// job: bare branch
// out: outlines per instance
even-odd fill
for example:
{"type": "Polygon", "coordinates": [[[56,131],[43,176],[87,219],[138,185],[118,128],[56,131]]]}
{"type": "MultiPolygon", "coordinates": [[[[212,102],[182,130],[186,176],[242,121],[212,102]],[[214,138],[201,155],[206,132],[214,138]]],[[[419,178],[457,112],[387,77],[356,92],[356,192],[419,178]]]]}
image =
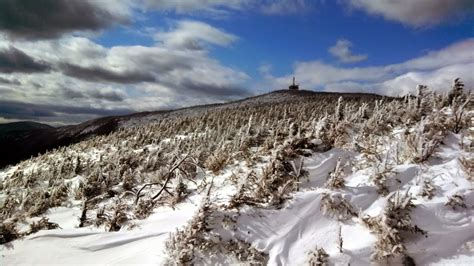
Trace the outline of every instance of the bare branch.
{"type": "MultiPolygon", "coordinates": [[[[166,180],[159,192],[154,196],[153,195],[152,200],[154,200],[159,197],[164,190],[171,195],[173,194],[166,189],[167,185],[172,177],[172,175],[171,175],[175,170],[179,169],[180,165],[188,158],[188,155],[187,155],[184,157],[167,172],[161,179],[166,178],[166,180]]],[[[145,188],[150,187],[156,185],[161,185],[161,183],[157,182],[153,183],[148,183],[142,186],[142,187],[137,193],[137,195],[135,200],[135,204],[137,204],[140,197],[142,196],[141,193],[145,188]]]]}

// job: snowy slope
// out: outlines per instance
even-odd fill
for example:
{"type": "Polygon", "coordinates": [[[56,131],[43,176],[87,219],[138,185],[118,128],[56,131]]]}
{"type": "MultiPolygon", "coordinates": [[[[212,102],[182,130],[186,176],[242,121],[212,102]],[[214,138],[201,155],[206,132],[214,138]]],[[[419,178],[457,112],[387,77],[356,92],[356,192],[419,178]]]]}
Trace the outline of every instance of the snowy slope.
{"type": "Polygon", "coordinates": [[[30,157],[61,146],[66,146],[99,135],[106,135],[117,130],[143,126],[159,122],[166,119],[173,119],[183,117],[196,117],[209,112],[216,112],[229,109],[245,108],[278,103],[290,103],[310,99],[315,99],[319,97],[325,97],[336,98],[342,95],[346,97],[376,99],[382,99],[382,96],[371,94],[351,94],[329,93],[309,91],[275,91],[269,93],[231,102],[197,106],[187,107],[174,110],[166,110],[138,113],[122,116],[116,116],[104,117],[87,121],[77,125],[73,125],[54,128],[38,128],[33,131],[26,131],[21,134],[13,135],[7,138],[0,138],[0,145],[3,149],[3,153],[0,154],[0,168],[13,164],[30,157]]]}
{"type": "MultiPolygon", "coordinates": [[[[338,223],[324,216],[320,209],[321,196],[328,190],[320,187],[325,181],[328,174],[333,168],[338,157],[347,155],[340,151],[330,151],[322,155],[316,155],[307,159],[306,165],[310,173],[309,184],[315,185],[314,190],[309,186],[308,191],[298,192],[283,210],[247,210],[238,221],[241,225],[238,234],[270,254],[269,264],[282,265],[292,264],[299,265],[306,263],[307,253],[317,247],[323,247],[336,265],[366,265],[370,263],[370,257],[375,239],[368,228],[362,225],[357,217],[348,222],[338,223]],[[338,235],[338,226],[341,226],[343,245],[343,253],[339,252],[337,247],[338,235]],[[326,166],[332,163],[332,167],[326,166]]],[[[413,213],[413,222],[429,233],[427,237],[420,236],[409,240],[408,245],[409,255],[420,265],[433,264],[470,265],[474,264],[474,189],[458,165],[459,145],[459,136],[451,135],[438,153],[439,158],[432,160],[426,165],[401,165],[396,168],[397,178],[403,182],[398,189],[394,187],[390,193],[403,193],[409,190],[416,196],[421,189],[420,183],[423,178],[442,176],[435,179],[435,184],[438,188],[435,196],[429,201],[417,195],[415,203],[417,207],[413,213]],[[460,191],[465,197],[465,203],[469,208],[459,211],[445,206],[446,198],[460,191]]],[[[386,200],[380,197],[362,170],[346,176],[347,186],[338,192],[363,214],[378,215],[383,209],[386,200]]]]}
{"type": "MultiPolygon", "coordinates": [[[[324,215],[320,208],[321,194],[329,192],[323,185],[329,173],[333,170],[338,159],[356,160],[358,155],[339,150],[332,150],[321,154],[316,154],[305,159],[305,167],[309,172],[309,179],[303,182],[302,191],[295,193],[282,209],[265,209],[243,208],[237,222],[236,236],[249,242],[258,249],[268,252],[270,265],[300,265],[306,262],[308,253],[316,247],[323,247],[335,265],[369,265],[375,237],[356,217],[346,222],[338,222],[324,215]],[[343,253],[339,252],[337,246],[339,225],[343,241],[343,253]]],[[[74,264],[78,263],[95,264],[159,264],[164,262],[165,255],[164,244],[170,233],[185,225],[197,209],[201,198],[197,195],[189,198],[188,202],[180,204],[174,210],[168,207],[157,208],[149,218],[138,222],[136,227],[130,231],[104,232],[100,229],[76,228],[81,209],[60,207],[51,210],[47,216],[50,220],[59,224],[63,229],[42,231],[2,247],[2,260],[6,265],[19,264],[74,264]]],[[[474,208],[474,191],[458,163],[460,135],[452,135],[448,137],[437,153],[437,157],[424,165],[409,164],[396,166],[396,176],[401,182],[399,187],[391,187],[390,193],[404,192],[410,190],[416,197],[415,203],[417,207],[413,213],[413,220],[419,227],[428,232],[427,237],[417,236],[407,242],[408,253],[419,265],[430,264],[472,265],[474,261],[474,208]],[[432,200],[427,200],[418,195],[422,179],[437,176],[434,180],[437,191],[432,200]],[[458,211],[444,205],[447,197],[462,191],[468,208],[458,211]]],[[[347,186],[335,192],[346,199],[363,214],[378,215],[383,209],[386,199],[380,198],[364,170],[349,173],[345,178],[347,186]]],[[[225,178],[216,178],[216,188],[212,194],[212,198],[224,202],[233,188],[231,184],[226,184],[225,178]]]]}
{"type": "MultiPolygon", "coordinates": [[[[216,265],[245,264],[294,265],[326,263],[333,265],[403,264],[410,265],[474,265],[474,194],[472,170],[474,140],[473,111],[468,109],[462,123],[457,120],[460,106],[450,105],[419,115],[423,110],[413,101],[377,102],[371,105],[354,100],[343,107],[340,99],[315,112],[322,102],[300,102],[251,108],[246,106],[206,113],[195,118],[170,118],[158,123],[120,131],[105,137],[99,137],[25,161],[0,172],[0,201],[2,208],[0,233],[12,241],[1,239],[0,256],[2,265],[29,264],[99,264],[103,265],[132,264],[199,264],[216,265]],[[43,216],[60,227],[42,228],[33,230],[43,216]],[[17,236],[11,236],[7,225],[16,226],[17,236]]],[[[432,99],[433,107],[445,105],[432,99]]]]}

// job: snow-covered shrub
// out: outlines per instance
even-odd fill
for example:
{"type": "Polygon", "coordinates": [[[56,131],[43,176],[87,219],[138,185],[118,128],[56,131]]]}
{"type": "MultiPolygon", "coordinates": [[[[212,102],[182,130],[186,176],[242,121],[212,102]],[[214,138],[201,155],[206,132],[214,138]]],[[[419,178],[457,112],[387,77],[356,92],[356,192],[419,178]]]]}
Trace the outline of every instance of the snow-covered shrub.
{"type": "Polygon", "coordinates": [[[344,174],[343,169],[341,165],[341,158],[339,158],[333,171],[331,171],[325,184],[325,188],[326,187],[330,189],[336,189],[343,188],[345,185],[344,174]]]}
{"type": "Polygon", "coordinates": [[[0,224],[0,244],[5,244],[14,240],[22,237],[22,234],[19,233],[14,222],[3,222],[1,223],[0,224]]]}
{"type": "Polygon", "coordinates": [[[464,83],[462,82],[460,78],[456,78],[453,83],[452,87],[448,94],[447,104],[450,105],[456,104],[454,102],[458,97],[462,96],[464,87],[464,83]]]}
{"type": "Polygon", "coordinates": [[[474,181],[474,157],[462,156],[460,158],[459,156],[459,161],[463,167],[466,173],[469,180],[474,181]]]}
{"type": "Polygon", "coordinates": [[[186,197],[189,193],[187,186],[183,181],[184,180],[180,177],[177,182],[176,187],[174,190],[174,194],[172,197],[171,202],[171,206],[174,206],[179,203],[184,199],[186,198],[186,197]]]}
{"type": "Polygon", "coordinates": [[[424,85],[418,85],[417,88],[417,111],[419,116],[422,117],[426,115],[430,112],[432,111],[432,105],[431,107],[432,102],[430,98],[433,94],[429,90],[428,86],[424,85]]]}
{"type": "Polygon", "coordinates": [[[79,223],[78,227],[81,228],[86,226],[90,224],[90,220],[89,222],[87,215],[88,207],[87,201],[83,201],[82,206],[81,212],[81,216],[79,218],[79,223]]]}
{"type": "Polygon", "coordinates": [[[268,203],[276,208],[281,208],[284,202],[292,197],[288,196],[291,192],[295,191],[296,182],[295,181],[290,179],[284,184],[271,192],[271,194],[269,198],[268,203]]]}
{"type": "Polygon", "coordinates": [[[13,215],[17,209],[19,204],[20,204],[20,200],[16,197],[12,195],[7,192],[6,194],[9,195],[5,197],[3,201],[0,205],[0,220],[4,221],[5,220],[13,215]]]}
{"type": "Polygon", "coordinates": [[[377,239],[371,259],[377,261],[384,262],[391,258],[403,257],[406,256],[406,248],[404,244],[404,239],[401,233],[410,233],[414,234],[419,233],[425,236],[426,232],[422,230],[416,225],[412,225],[410,212],[415,206],[412,201],[414,199],[407,192],[401,196],[399,192],[395,193],[388,197],[386,207],[385,205],[384,213],[376,217],[367,216],[362,218],[363,223],[376,235],[377,239]]]}
{"type": "Polygon", "coordinates": [[[374,183],[377,188],[377,191],[380,195],[385,196],[389,194],[388,180],[386,179],[389,177],[394,173],[391,167],[386,164],[384,164],[380,170],[377,166],[373,175],[372,179],[374,183]]]}
{"type": "Polygon", "coordinates": [[[96,226],[100,226],[105,225],[106,230],[110,232],[120,231],[124,226],[134,227],[131,221],[133,217],[129,214],[131,210],[131,205],[130,205],[118,198],[114,198],[114,203],[110,206],[103,206],[98,209],[94,222],[96,226]]]}
{"type": "Polygon", "coordinates": [[[53,222],[49,222],[49,219],[46,217],[42,217],[41,219],[37,221],[30,224],[30,229],[28,233],[29,234],[35,233],[41,230],[45,230],[43,229],[50,230],[59,228],[58,224],[53,222]]]}
{"type": "Polygon", "coordinates": [[[108,231],[119,231],[123,226],[127,225],[131,218],[128,211],[129,211],[130,207],[127,203],[117,200],[116,204],[112,207],[111,212],[112,213],[107,214],[107,221],[108,231]]]}
{"type": "Polygon", "coordinates": [[[302,182],[301,179],[306,178],[307,178],[309,174],[304,168],[304,161],[301,157],[298,164],[297,165],[296,160],[289,161],[292,168],[292,172],[290,172],[290,175],[292,175],[296,181],[297,191],[299,190],[299,184],[302,182]]]}
{"type": "Polygon", "coordinates": [[[31,194],[26,197],[22,204],[22,208],[26,210],[27,209],[27,213],[31,216],[37,216],[42,214],[47,211],[50,207],[49,194],[48,192],[43,192],[39,190],[33,190],[31,194]]]}
{"type": "Polygon", "coordinates": [[[451,125],[451,129],[454,133],[458,133],[469,124],[473,116],[472,111],[471,113],[467,112],[467,108],[466,108],[471,101],[471,94],[469,94],[462,98],[463,95],[455,97],[451,100],[451,106],[450,104],[452,115],[450,121],[451,125]]]}
{"type": "Polygon", "coordinates": [[[334,120],[337,122],[340,121],[342,121],[344,117],[343,102],[343,98],[341,97],[339,97],[336,107],[334,120]]]}
{"type": "Polygon", "coordinates": [[[210,250],[215,243],[206,239],[206,232],[210,231],[212,215],[215,208],[211,202],[210,202],[209,193],[203,200],[198,211],[183,229],[179,230],[172,234],[166,243],[166,249],[168,253],[170,263],[182,265],[183,264],[192,263],[195,256],[195,249],[202,250],[210,250]]]}
{"type": "Polygon", "coordinates": [[[373,108],[369,116],[369,111],[367,106],[365,112],[364,110],[365,116],[364,114],[365,119],[361,119],[360,117],[356,117],[355,121],[350,124],[358,126],[360,134],[363,137],[369,137],[373,135],[381,135],[387,132],[392,128],[390,126],[395,122],[391,120],[394,120],[398,122],[397,119],[396,109],[399,106],[393,107],[391,102],[385,102],[382,100],[376,100],[373,108]]]}
{"type": "Polygon", "coordinates": [[[356,212],[351,204],[338,193],[333,193],[331,194],[327,193],[322,194],[320,209],[324,215],[328,216],[332,218],[340,221],[344,221],[352,218],[357,216],[357,212],[356,212]]]}
{"type": "Polygon", "coordinates": [[[83,198],[90,199],[103,193],[107,188],[105,184],[104,183],[104,178],[100,170],[96,170],[95,172],[91,174],[87,177],[85,182],[80,184],[80,188],[82,191],[83,198]]]}
{"type": "Polygon", "coordinates": [[[50,197],[49,195],[50,206],[53,207],[57,206],[61,206],[63,202],[67,200],[69,195],[69,186],[62,182],[58,185],[53,187],[52,190],[50,197]]]}
{"type": "Polygon", "coordinates": [[[427,120],[422,120],[416,128],[414,132],[406,131],[404,135],[404,142],[406,145],[405,154],[406,152],[408,158],[411,158],[411,161],[418,163],[424,162],[432,156],[444,137],[446,133],[429,126],[433,124],[429,124],[427,120]]]}
{"type": "Polygon", "coordinates": [[[292,192],[297,190],[299,179],[303,177],[307,173],[301,169],[293,167],[290,162],[280,160],[285,157],[281,153],[276,156],[262,168],[260,174],[258,175],[253,172],[249,173],[243,184],[241,184],[237,193],[231,199],[227,207],[230,208],[237,208],[244,204],[255,206],[265,206],[269,205],[277,208],[281,207],[285,200],[290,199],[289,194],[292,192]]]}
{"type": "Polygon", "coordinates": [[[134,215],[139,219],[144,219],[150,216],[155,206],[156,202],[149,198],[140,198],[137,204],[134,209],[134,215]]]}
{"type": "Polygon", "coordinates": [[[308,263],[310,266],[324,266],[328,265],[329,261],[328,260],[329,256],[326,251],[322,248],[317,248],[317,246],[313,252],[312,250],[309,254],[308,263]]]}
{"type": "Polygon", "coordinates": [[[247,205],[255,206],[261,203],[260,201],[255,202],[253,198],[253,187],[257,184],[258,180],[256,174],[252,171],[248,173],[244,183],[240,184],[239,189],[238,187],[237,193],[234,194],[230,200],[227,205],[227,209],[232,209],[236,208],[237,209],[246,204],[247,205]]]}
{"type": "Polygon", "coordinates": [[[210,170],[215,174],[218,174],[227,164],[229,160],[229,154],[227,150],[225,149],[218,149],[214,154],[207,158],[206,162],[204,164],[205,167],[210,170]]]}
{"type": "Polygon", "coordinates": [[[264,252],[258,250],[253,247],[248,243],[239,239],[231,239],[231,240],[224,242],[222,245],[225,250],[225,253],[230,255],[234,257],[240,261],[250,265],[263,265],[267,264],[268,260],[268,255],[264,252]]]}
{"type": "Polygon", "coordinates": [[[432,199],[434,196],[436,192],[436,188],[433,182],[433,179],[429,178],[425,178],[423,181],[423,185],[422,189],[419,194],[420,195],[428,199],[432,199]]]}
{"type": "Polygon", "coordinates": [[[449,197],[447,203],[446,201],[445,206],[449,206],[454,210],[456,210],[457,207],[463,208],[467,208],[466,204],[464,202],[464,198],[459,192],[449,197]]]}
{"type": "Polygon", "coordinates": [[[347,141],[348,135],[346,129],[349,123],[344,116],[343,100],[341,96],[337,101],[336,109],[332,113],[334,114],[330,115],[326,114],[325,116],[321,118],[315,127],[314,135],[323,142],[319,149],[328,150],[333,147],[342,147],[347,141]]]}
{"type": "Polygon", "coordinates": [[[399,158],[398,150],[393,152],[391,147],[388,148],[382,144],[382,140],[374,136],[370,135],[368,137],[358,137],[354,147],[361,153],[363,160],[357,164],[357,169],[372,169],[370,175],[371,180],[376,187],[379,194],[385,196],[389,194],[389,183],[391,177],[392,179],[394,173],[393,168],[396,165],[399,158]]]}
{"type": "Polygon", "coordinates": [[[136,179],[134,178],[134,174],[129,170],[125,172],[122,177],[122,186],[124,190],[129,191],[133,189],[136,183],[136,179]]]}

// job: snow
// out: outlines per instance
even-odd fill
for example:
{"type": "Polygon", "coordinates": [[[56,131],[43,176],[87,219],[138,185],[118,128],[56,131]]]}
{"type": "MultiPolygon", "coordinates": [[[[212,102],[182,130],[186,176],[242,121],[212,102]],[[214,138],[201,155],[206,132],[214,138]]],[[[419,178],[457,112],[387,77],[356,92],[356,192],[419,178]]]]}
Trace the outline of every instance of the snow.
{"type": "MultiPolygon", "coordinates": [[[[394,174],[389,185],[389,196],[380,196],[370,178],[372,169],[356,169],[355,164],[363,162],[360,154],[340,149],[333,149],[304,159],[304,167],[309,173],[308,180],[303,180],[299,190],[281,209],[244,207],[240,210],[233,236],[248,242],[257,249],[269,253],[269,265],[301,265],[307,262],[308,253],[318,248],[324,248],[335,265],[369,265],[376,237],[357,217],[344,221],[338,221],[323,214],[320,207],[322,195],[326,193],[336,194],[347,200],[362,215],[376,216],[382,213],[388,197],[394,193],[410,191],[415,198],[416,208],[411,212],[412,222],[427,232],[427,236],[415,235],[406,237],[407,253],[420,265],[474,265],[474,190],[458,160],[462,150],[459,146],[461,135],[450,134],[438,150],[435,157],[423,164],[407,164],[397,165],[393,168],[394,174]],[[323,186],[339,159],[344,168],[346,186],[333,192],[323,186]],[[454,210],[445,204],[449,197],[459,192],[464,196],[467,208],[454,210]],[[431,178],[437,190],[432,200],[420,196],[424,178],[431,178]],[[343,240],[343,253],[338,250],[339,226],[343,240]]],[[[203,195],[195,194],[173,208],[167,207],[156,208],[151,216],[143,220],[137,220],[134,228],[117,232],[106,232],[99,228],[77,228],[81,211],[79,206],[52,208],[45,217],[60,225],[60,229],[41,231],[0,247],[1,265],[26,264],[100,264],[114,265],[119,264],[160,265],[166,263],[165,243],[171,233],[187,224],[199,207],[203,195]]],[[[217,204],[225,204],[238,189],[228,180],[231,174],[249,170],[243,162],[236,162],[215,178],[211,199],[217,204]]],[[[77,176],[65,181],[77,185],[81,178],[77,176]]],[[[0,180],[9,175],[5,172],[0,172],[0,180]]],[[[394,143],[385,143],[387,151],[394,143]]],[[[6,169],[10,174],[14,169],[6,169]]]]}
{"type": "MultiPolygon", "coordinates": [[[[320,208],[321,190],[298,193],[295,197],[294,200],[282,210],[276,210],[254,211],[245,212],[239,220],[239,224],[243,224],[239,229],[239,236],[250,242],[254,243],[255,247],[259,248],[269,253],[270,257],[269,264],[274,265],[303,265],[307,260],[307,253],[318,247],[323,247],[330,256],[337,255],[338,223],[331,219],[326,217],[321,213],[320,208]]],[[[367,229],[356,223],[343,224],[342,230],[344,239],[360,239],[356,245],[350,245],[344,248],[349,251],[352,256],[359,257],[363,264],[369,263],[368,256],[371,250],[363,247],[370,247],[374,241],[374,238],[367,229]]],[[[342,258],[337,260],[342,263],[349,261],[349,258],[342,258]]]]}
{"type": "Polygon", "coordinates": [[[184,225],[192,216],[197,206],[193,204],[185,203],[173,210],[169,208],[156,210],[154,214],[144,221],[139,221],[134,231],[106,232],[102,229],[76,228],[81,212],[79,208],[54,208],[47,217],[52,221],[59,224],[62,228],[48,231],[41,231],[27,237],[23,240],[15,241],[9,245],[2,247],[2,257],[3,265],[24,264],[41,264],[48,265],[52,263],[60,265],[81,264],[105,264],[110,265],[123,264],[156,265],[164,262],[165,256],[163,252],[165,242],[171,232],[184,225]]]}
{"type": "MultiPolygon", "coordinates": [[[[336,265],[366,265],[371,263],[369,259],[375,239],[368,229],[354,218],[348,222],[340,223],[324,216],[320,210],[321,195],[328,190],[319,188],[296,193],[293,199],[282,210],[261,210],[249,209],[243,212],[239,220],[238,236],[253,243],[256,247],[269,253],[270,257],[269,265],[299,265],[306,263],[307,253],[316,248],[324,248],[336,265]],[[340,225],[344,242],[342,255],[337,248],[338,228],[340,225]]],[[[435,173],[445,176],[434,180],[440,190],[433,199],[427,201],[418,196],[417,208],[412,213],[413,222],[428,233],[428,237],[418,236],[407,244],[409,253],[419,265],[440,263],[438,264],[474,265],[474,250],[472,244],[474,240],[474,211],[472,207],[474,203],[474,191],[469,181],[460,173],[457,158],[459,136],[450,135],[438,154],[439,158],[429,162],[422,174],[431,176],[435,173]],[[461,211],[455,211],[444,205],[448,197],[456,192],[463,192],[468,208],[461,211]],[[471,246],[465,247],[466,243],[471,242],[471,246]]],[[[349,202],[363,213],[373,216],[380,214],[387,198],[379,197],[374,187],[367,186],[367,176],[357,172],[346,177],[346,187],[340,191],[349,202]]],[[[338,159],[348,155],[340,150],[332,150],[326,153],[313,155],[305,161],[306,168],[310,173],[309,187],[321,187],[325,181],[329,171],[333,170],[338,159]]],[[[395,179],[400,180],[399,188],[401,192],[415,189],[420,166],[414,165],[400,165],[395,170],[396,174],[395,179]]]]}

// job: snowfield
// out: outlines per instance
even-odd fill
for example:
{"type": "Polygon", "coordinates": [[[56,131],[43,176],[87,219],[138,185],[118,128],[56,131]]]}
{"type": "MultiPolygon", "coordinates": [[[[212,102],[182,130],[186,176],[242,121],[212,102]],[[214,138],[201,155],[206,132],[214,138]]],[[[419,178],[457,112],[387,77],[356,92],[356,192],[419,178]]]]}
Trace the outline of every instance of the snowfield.
{"type": "Polygon", "coordinates": [[[415,98],[380,100],[357,98],[345,100],[338,97],[274,103],[276,95],[265,96],[274,104],[245,106],[206,112],[194,117],[174,117],[149,125],[142,121],[136,121],[140,126],[97,137],[35,157],[0,171],[0,219],[0,265],[176,265],[262,265],[474,265],[474,193],[473,180],[474,114],[469,97],[448,103],[448,98],[420,95],[415,98]]]}

